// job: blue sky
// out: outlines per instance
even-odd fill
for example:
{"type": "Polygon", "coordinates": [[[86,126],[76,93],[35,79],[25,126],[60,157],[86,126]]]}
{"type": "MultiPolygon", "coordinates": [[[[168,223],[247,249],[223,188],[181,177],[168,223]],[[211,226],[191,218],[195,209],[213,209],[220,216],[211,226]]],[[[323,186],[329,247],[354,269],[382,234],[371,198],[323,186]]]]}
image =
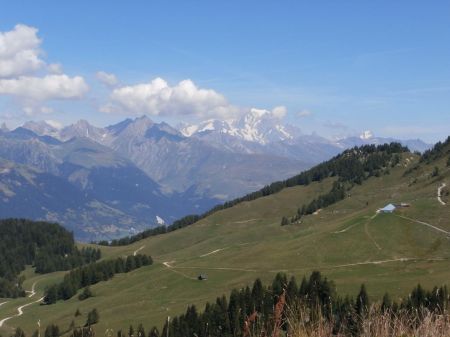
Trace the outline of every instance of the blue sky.
{"type": "Polygon", "coordinates": [[[204,118],[236,116],[252,106],[270,110],[278,106],[287,107],[286,122],[297,125],[306,133],[314,132],[327,136],[354,134],[370,128],[376,135],[403,138],[421,138],[427,141],[443,140],[450,132],[450,1],[153,1],[11,1],[2,4],[0,14],[0,33],[13,32],[18,23],[37,29],[39,65],[1,76],[1,60],[12,56],[0,48],[0,121],[15,126],[28,119],[51,119],[67,124],[83,117],[98,125],[106,125],[144,112],[156,120],[193,122],[204,118]],[[56,92],[36,92],[32,85],[43,87],[38,81],[23,81],[23,77],[43,78],[52,74],[67,77],[66,95],[56,92]],[[182,96],[186,87],[178,83],[187,79],[191,80],[186,90],[194,90],[194,98],[169,101],[148,103],[154,96],[139,96],[140,88],[159,95],[165,88],[182,96]],[[97,79],[100,70],[116,77],[105,86],[97,79]],[[149,84],[157,77],[164,79],[162,86],[149,84]],[[61,65],[57,71],[49,70],[54,62],[61,65]],[[74,83],[74,77],[81,77],[84,83],[74,83]]]}

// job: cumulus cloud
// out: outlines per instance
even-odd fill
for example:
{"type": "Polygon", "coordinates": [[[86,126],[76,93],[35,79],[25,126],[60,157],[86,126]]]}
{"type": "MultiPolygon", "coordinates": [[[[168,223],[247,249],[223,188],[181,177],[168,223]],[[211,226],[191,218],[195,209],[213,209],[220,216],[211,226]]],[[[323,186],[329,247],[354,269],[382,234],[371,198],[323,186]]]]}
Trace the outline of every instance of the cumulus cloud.
{"type": "Polygon", "coordinates": [[[42,53],[40,47],[41,41],[37,35],[38,29],[21,24],[17,24],[12,31],[0,32],[0,77],[7,78],[31,73],[36,71],[43,67],[46,63],[39,57],[42,53]]]}
{"type": "Polygon", "coordinates": [[[79,99],[90,89],[82,76],[69,76],[63,73],[62,65],[58,63],[47,63],[41,58],[44,53],[41,48],[42,41],[38,36],[38,30],[37,28],[21,24],[17,24],[12,30],[4,32],[0,32],[0,95],[11,96],[16,98],[14,101],[26,115],[49,114],[54,110],[44,105],[48,101],[66,99],[79,99]]]}
{"type": "Polygon", "coordinates": [[[82,77],[78,76],[72,77],[63,74],[61,75],[47,75],[43,77],[34,77],[22,76],[18,78],[10,79],[0,79],[0,94],[17,96],[38,101],[42,101],[52,99],[72,99],[80,98],[89,90],[88,86],[82,77]]]}
{"type": "Polygon", "coordinates": [[[155,78],[151,82],[129,86],[125,86],[114,89],[110,96],[110,102],[101,109],[105,112],[112,112],[119,111],[137,114],[146,114],[158,116],[178,116],[187,115],[203,117],[228,117],[237,112],[238,108],[231,106],[227,101],[224,96],[211,89],[207,89],[199,88],[189,79],[181,81],[174,86],[170,86],[166,81],[161,78],[155,78]]]}
{"type": "Polygon", "coordinates": [[[53,74],[62,74],[63,72],[62,65],[58,63],[52,63],[54,64],[49,64],[47,67],[48,71],[53,74]]]}
{"type": "Polygon", "coordinates": [[[63,124],[61,122],[54,120],[45,120],[46,123],[52,127],[56,129],[58,129],[58,130],[63,128],[63,124]]]}
{"type": "Polygon", "coordinates": [[[102,83],[107,86],[112,87],[116,86],[119,82],[116,76],[113,74],[102,71],[98,71],[96,74],[96,78],[102,83]]]}
{"type": "Polygon", "coordinates": [[[275,118],[280,119],[284,118],[286,116],[287,112],[287,108],[284,106],[278,106],[272,109],[272,114],[275,118]]]}

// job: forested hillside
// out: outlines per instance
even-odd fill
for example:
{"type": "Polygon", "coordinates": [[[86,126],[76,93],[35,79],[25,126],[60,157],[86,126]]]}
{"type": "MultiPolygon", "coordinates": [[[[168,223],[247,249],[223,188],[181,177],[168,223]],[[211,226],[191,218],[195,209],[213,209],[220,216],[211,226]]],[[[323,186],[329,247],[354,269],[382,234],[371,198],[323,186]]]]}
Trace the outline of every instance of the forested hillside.
{"type": "Polygon", "coordinates": [[[26,295],[22,287],[23,278],[19,277],[20,272],[25,269],[25,265],[34,265],[36,273],[47,273],[62,270],[68,270],[78,266],[98,260],[101,254],[99,249],[87,248],[78,249],[75,245],[73,234],[69,232],[58,224],[43,222],[36,222],[23,219],[6,219],[0,221],[0,297],[13,297],[22,296],[26,295]]]}
{"type": "Polygon", "coordinates": [[[345,191],[349,189],[355,184],[360,184],[365,180],[371,177],[389,173],[389,167],[394,167],[400,162],[400,155],[409,150],[398,142],[380,145],[365,145],[347,150],[329,160],[284,181],[278,181],[266,186],[260,190],[217,206],[200,215],[190,215],[176,221],[171,226],[160,226],[135,235],[116,240],[99,242],[99,244],[117,246],[129,244],[148,237],[173,231],[188,226],[221,210],[227,209],[246,201],[250,201],[274,194],[288,187],[301,186],[307,186],[313,182],[320,182],[327,178],[335,177],[337,181],[328,193],[320,196],[298,210],[298,216],[292,218],[291,222],[296,221],[301,215],[310,214],[322,207],[328,206],[337,201],[342,200],[345,196],[345,191]]]}

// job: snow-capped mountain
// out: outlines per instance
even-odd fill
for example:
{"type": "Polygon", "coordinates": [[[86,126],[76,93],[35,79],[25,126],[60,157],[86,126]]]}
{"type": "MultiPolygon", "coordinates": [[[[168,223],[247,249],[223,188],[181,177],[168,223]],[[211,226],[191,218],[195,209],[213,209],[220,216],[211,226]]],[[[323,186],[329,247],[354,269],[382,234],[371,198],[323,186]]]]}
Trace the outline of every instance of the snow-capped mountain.
{"type": "Polygon", "coordinates": [[[54,123],[50,121],[27,121],[23,126],[24,129],[27,129],[32,131],[39,135],[43,136],[45,135],[55,137],[59,137],[59,132],[60,134],[61,129],[59,126],[54,123]]]}
{"type": "Polygon", "coordinates": [[[274,142],[290,140],[296,138],[301,134],[298,128],[281,124],[279,118],[270,111],[266,110],[253,108],[239,119],[222,121],[220,120],[210,120],[194,125],[188,125],[181,128],[181,133],[187,137],[196,136],[204,136],[208,134],[215,133],[224,134],[241,139],[245,141],[258,143],[264,145],[274,142]]]}
{"type": "MultiPolygon", "coordinates": [[[[164,122],[158,123],[145,116],[127,120],[105,127],[97,127],[84,120],[62,127],[50,121],[29,122],[11,131],[3,126],[0,131],[0,158],[22,166],[24,172],[33,172],[41,178],[59,182],[61,186],[70,186],[77,194],[78,211],[71,202],[59,203],[60,190],[51,190],[51,185],[43,185],[50,190],[35,190],[34,182],[25,186],[21,180],[17,182],[10,176],[11,182],[8,192],[20,193],[12,188],[18,184],[24,186],[23,193],[47,193],[49,200],[45,199],[45,209],[31,204],[21,206],[18,198],[13,198],[11,193],[6,197],[11,206],[3,209],[34,210],[30,215],[43,219],[53,219],[72,226],[87,218],[91,227],[82,229],[83,237],[103,235],[111,224],[122,230],[158,223],[163,219],[169,223],[182,214],[201,213],[214,205],[258,189],[271,182],[289,177],[332,157],[347,148],[367,144],[379,144],[397,140],[377,137],[370,131],[364,131],[361,135],[337,140],[330,140],[315,134],[302,134],[298,128],[283,124],[279,114],[265,110],[253,109],[239,119],[223,121],[219,120],[210,120],[194,125],[186,125],[177,129],[164,122]]],[[[400,141],[412,150],[424,151],[430,146],[419,140],[400,141]]]]}
{"type": "Polygon", "coordinates": [[[341,139],[335,141],[336,145],[344,149],[356,146],[366,145],[371,144],[378,145],[386,143],[395,142],[399,142],[403,145],[408,147],[412,151],[417,151],[422,152],[430,148],[432,146],[426,143],[419,139],[415,139],[399,140],[394,138],[388,137],[379,137],[375,136],[373,132],[369,130],[365,130],[358,136],[353,136],[341,139]]]}

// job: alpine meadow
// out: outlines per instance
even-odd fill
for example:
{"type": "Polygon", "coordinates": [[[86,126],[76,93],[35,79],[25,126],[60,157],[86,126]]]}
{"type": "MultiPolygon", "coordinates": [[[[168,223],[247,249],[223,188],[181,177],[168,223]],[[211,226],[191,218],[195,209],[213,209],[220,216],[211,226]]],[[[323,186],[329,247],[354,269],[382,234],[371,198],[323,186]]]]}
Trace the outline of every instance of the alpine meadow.
{"type": "Polygon", "coordinates": [[[152,2],[112,3],[107,1],[66,3],[48,0],[2,4],[0,22],[0,337],[373,337],[450,337],[450,120],[448,18],[449,4],[443,1],[431,6],[421,2],[273,2],[152,2]]]}

